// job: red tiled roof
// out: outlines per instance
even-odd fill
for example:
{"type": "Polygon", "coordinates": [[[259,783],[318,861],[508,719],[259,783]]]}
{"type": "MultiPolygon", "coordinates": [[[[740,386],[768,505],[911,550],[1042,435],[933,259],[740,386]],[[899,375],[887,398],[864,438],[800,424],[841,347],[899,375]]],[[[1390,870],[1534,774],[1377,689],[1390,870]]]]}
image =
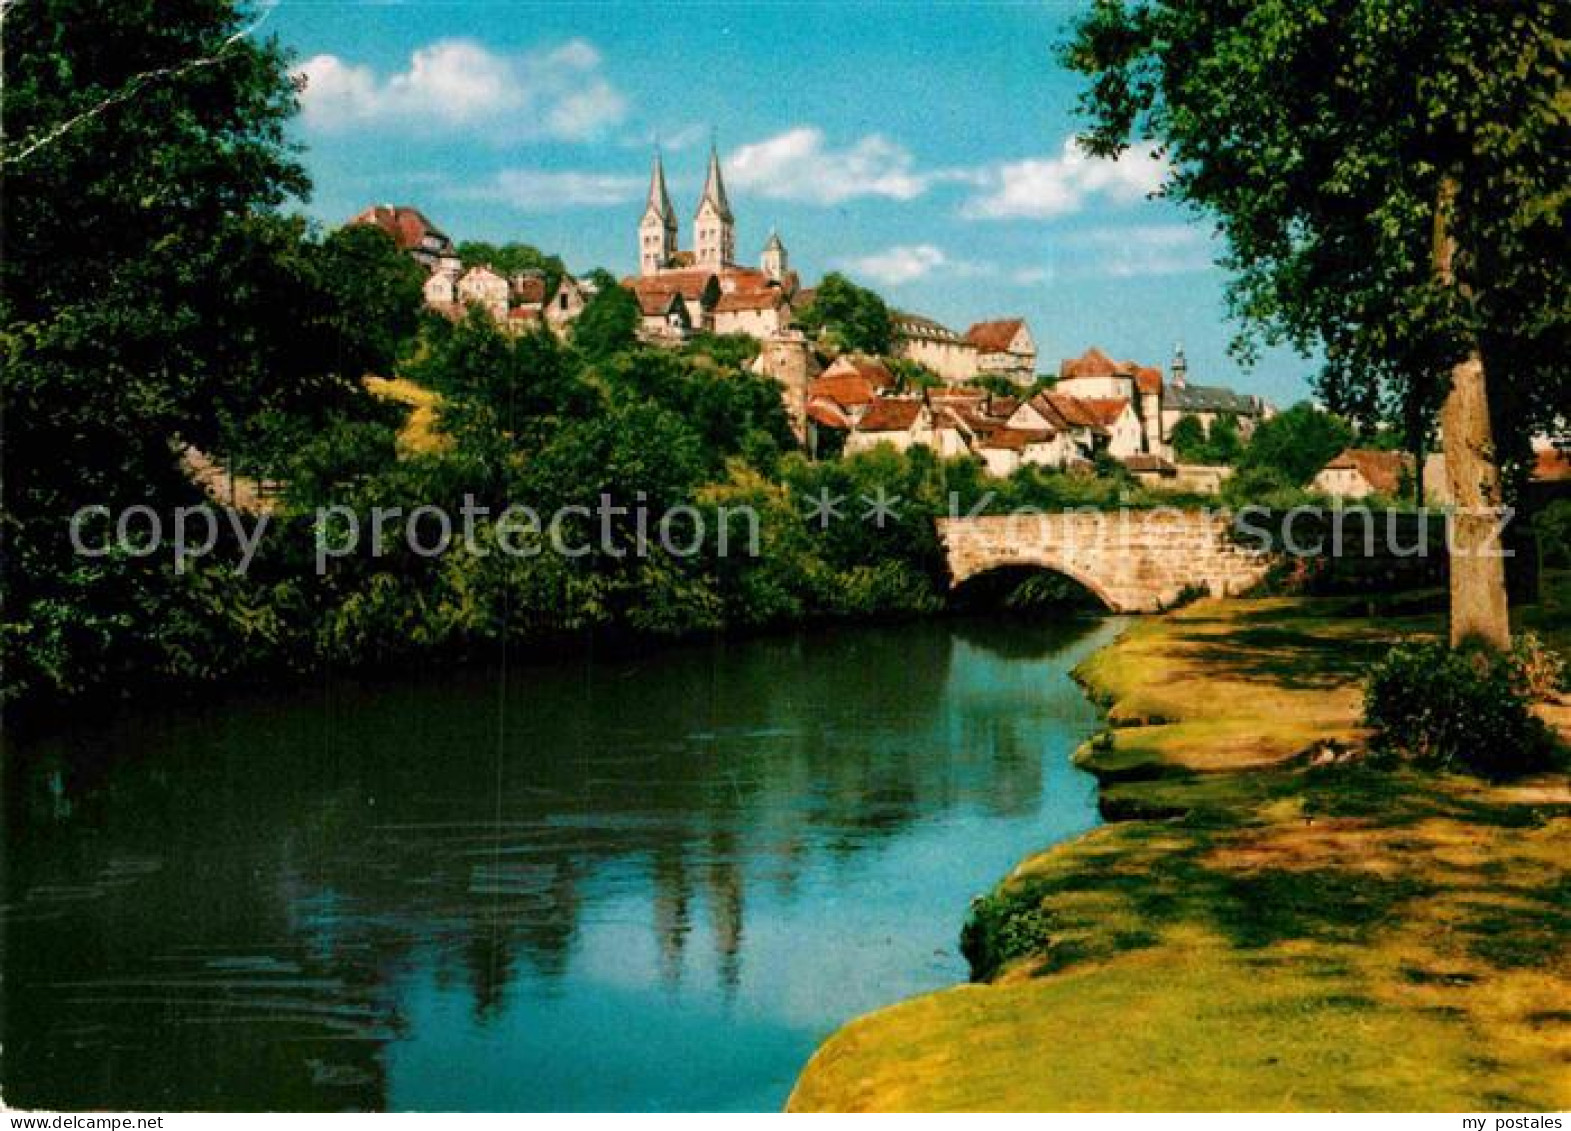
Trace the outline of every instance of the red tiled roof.
{"type": "Polygon", "coordinates": [[[1532,479],[1540,481],[1560,481],[1571,480],[1571,453],[1551,448],[1535,452],[1535,463],[1531,475],[1532,479]]]}
{"type": "Polygon", "coordinates": [[[1096,346],[1092,346],[1079,358],[1065,359],[1060,366],[1060,381],[1065,382],[1077,380],[1120,376],[1132,378],[1139,392],[1143,394],[1158,394],[1162,391],[1163,377],[1161,369],[1141,365],[1133,361],[1116,362],[1096,346]]]}
{"type": "Polygon", "coordinates": [[[853,372],[869,381],[878,389],[892,388],[896,383],[894,376],[880,359],[847,354],[836,359],[825,371],[826,376],[849,372],[853,372]]]}
{"type": "Polygon", "coordinates": [[[1031,398],[1029,403],[1034,410],[1053,427],[1063,430],[1086,428],[1098,433],[1105,433],[1106,429],[1097,410],[1091,408],[1088,401],[1065,394],[1046,392],[1031,398]]]}
{"type": "Polygon", "coordinates": [[[1049,442],[1054,434],[1051,430],[999,427],[990,432],[981,442],[981,446],[986,448],[1019,451],[1031,444],[1049,442]]]}
{"type": "Polygon", "coordinates": [[[1023,319],[1015,318],[989,321],[974,324],[970,327],[965,336],[967,340],[978,347],[979,351],[991,353],[1008,351],[1014,339],[1024,324],[1023,319]]]}
{"type": "Polygon", "coordinates": [[[1120,366],[1096,346],[1091,346],[1080,358],[1062,360],[1060,367],[1060,380],[1073,380],[1079,378],[1103,378],[1116,375],[1120,372],[1120,366]]]}
{"type": "Polygon", "coordinates": [[[877,388],[867,378],[856,372],[826,373],[813,380],[809,387],[809,396],[813,398],[824,398],[844,408],[859,407],[870,403],[876,398],[877,388]]]}
{"type": "Polygon", "coordinates": [[[513,279],[512,288],[514,300],[521,304],[543,304],[546,298],[545,278],[537,276],[524,276],[513,279]]]}
{"type": "Polygon", "coordinates": [[[909,430],[919,417],[922,407],[919,401],[907,399],[880,398],[873,401],[857,425],[860,432],[885,432],[909,430]]]}
{"type": "Polygon", "coordinates": [[[401,250],[409,251],[420,247],[427,235],[433,237],[445,245],[450,242],[447,236],[434,226],[418,209],[408,206],[374,205],[363,210],[351,220],[350,224],[369,224],[379,227],[390,235],[401,250]]]}
{"type": "Polygon", "coordinates": [[[1104,428],[1114,426],[1129,404],[1129,400],[1122,398],[1077,398],[1088,413],[1104,428]]]}
{"type": "Polygon", "coordinates": [[[851,421],[838,405],[827,399],[815,398],[808,403],[807,416],[814,421],[823,426],[839,430],[850,430],[851,421]]]}
{"type": "Polygon", "coordinates": [[[509,320],[518,321],[539,321],[542,317],[540,309],[523,306],[516,306],[509,311],[508,316],[509,320]]]}
{"type": "Polygon", "coordinates": [[[633,292],[638,301],[641,312],[645,317],[663,316],[670,313],[674,306],[682,305],[682,296],[674,290],[642,289],[634,288],[633,292]]]}
{"type": "Polygon", "coordinates": [[[1387,495],[1394,495],[1400,490],[1402,479],[1410,467],[1410,457],[1404,453],[1369,449],[1348,448],[1325,465],[1326,470],[1337,469],[1358,471],[1374,492],[1387,495]]]}
{"type": "Polygon", "coordinates": [[[623,286],[636,291],[646,290],[675,291],[688,301],[702,298],[712,281],[717,279],[715,273],[706,269],[664,271],[654,275],[630,277],[622,281],[623,286]]]}
{"type": "Polygon", "coordinates": [[[716,312],[779,309],[785,302],[784,296],[778,288],[771,287],[761,290],[748,290],[722,294],[714,308],[716,312]]]}
{"type": "Polygon", "coordinates": [[[758,269],[732,266],[721,269],[719,275],[722,286],[726,291],[755,291],[772,286],[772,281],[766,273],[758,269]]]}

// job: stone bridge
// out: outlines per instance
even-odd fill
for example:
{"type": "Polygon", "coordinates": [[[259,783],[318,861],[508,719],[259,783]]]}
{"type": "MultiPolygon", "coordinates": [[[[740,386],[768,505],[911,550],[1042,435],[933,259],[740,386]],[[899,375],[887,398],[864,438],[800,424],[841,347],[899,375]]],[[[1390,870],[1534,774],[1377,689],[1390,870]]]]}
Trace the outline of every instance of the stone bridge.
{"type": "Polygon", "coordinates": [[[998,567],[1034,566],[1064,574],[1087,588],[1114,612],[1154,612],[1172,605],[1186,588],[1200,587],[1219,597],[1239,593],[1262,579],[1275,557],[1271,553],[1237,544],[1230,536],[1233,523],[1227,516],[1160,508],[1156,510],[942,518],[938,522],[954,585],[998,567]]]}

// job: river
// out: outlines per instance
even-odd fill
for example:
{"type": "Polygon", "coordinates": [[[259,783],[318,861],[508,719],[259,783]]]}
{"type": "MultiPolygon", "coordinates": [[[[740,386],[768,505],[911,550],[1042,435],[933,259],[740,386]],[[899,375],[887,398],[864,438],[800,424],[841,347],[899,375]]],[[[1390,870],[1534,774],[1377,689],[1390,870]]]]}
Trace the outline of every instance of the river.
{"type": "Polygon", "coordinates": [[[2,1092],[9,1105],[70,1109],[779,1109],[815,1045],[852,1015],[966,978],[956,939],[970,897],[988,889],[1024,854],[1096,824],[1095,783],[1069,760],[1098,719],[1068,671],[1118,632],[1116,620],[1053,626],[946,620],[887,627],[816,629],[767,639],[691,644],[636,658],[578,658],[554,668],[513,663],[507,673],[433,669],[396,684],[328,679],[313,687],[178,710],[146,708],[6,753],[2,1092]]]}

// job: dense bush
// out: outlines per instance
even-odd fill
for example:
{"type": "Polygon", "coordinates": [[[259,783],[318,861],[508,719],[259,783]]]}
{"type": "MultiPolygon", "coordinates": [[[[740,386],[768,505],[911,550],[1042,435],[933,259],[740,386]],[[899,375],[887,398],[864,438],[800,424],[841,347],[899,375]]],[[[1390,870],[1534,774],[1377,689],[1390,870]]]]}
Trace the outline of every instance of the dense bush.
{"type": "Polygon", "coordinates": [[[1451,649],[1438,642],[1397,646],[1370,671],[1365,687],[1364,717],[1383,749],[1439,766],[1461,768],[1493,779],[1548,769],[1556,759],[1556,746],[1550,730],[1532,712],[1519,659],[1476,648],[1451,649]]]}
{"type": "Polygon", "coordinates": [[[1544,644],[1537,634],[1528,632],[1514,640],[1511,656],[1517,678],[1518,689],[1529,699],[1545,701],[1554,699],[1566,686],[1567,668],[1560,656],[1544,644]]]}
{"type": "Polygon", "coordinates": [[[961,933],[961,952],[968,961],[972,981],[989,981],[1011,962],[1045,952],[1052,942],[1052,922],[1039,900],[1028,893],[1002,891],[976,898],[972,903],[961,933]]]}

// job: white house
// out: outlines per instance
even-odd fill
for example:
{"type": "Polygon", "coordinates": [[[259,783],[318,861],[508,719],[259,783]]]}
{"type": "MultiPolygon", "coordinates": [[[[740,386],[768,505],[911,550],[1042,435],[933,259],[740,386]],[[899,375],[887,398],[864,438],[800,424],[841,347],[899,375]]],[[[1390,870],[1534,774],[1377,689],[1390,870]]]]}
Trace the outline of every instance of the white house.
{"type": "Polygon", "coordinates": [[[639,304],[641,317],[640,336],[648,341],[659,343],[678,343],[687,339],[693,330],[687,306],[679,292],[672,290],[645,289],[634,292],[639,304]]]}
{"type": "Polygon", "coordinates": [[[973,380],[978,372],[978,351],[976,346],[955,331],[931,319],[910,312],[892,312],[893,341],[891,350],[894,356],[922,364],[947,382],[952,384],[973,380]]]}
{"type": "Polygon", "coordinates": [[[714,306],[712,320],[714,332],[718,334],[743,334],[759,339],[765,339],[779,334],[789,325],[792,311],[790,303],[779,287],[768,287],[761,290],[751,290],[722,293],[714,306]]]}
{"type": "Polygon", "coordinates": [[[977,369],[979,373],[1001,376],[1021,385],[1029,385],[1035,381],[1037,351],[1035,342],[1024,319],[1010,318],[972,324],[965,337],[977,350],[977,369]]]}
{"type": "Polygon", "coordinates": [[[507,280],[487,266],[477,265],[458,278],[456,285],[457,302],[464,305],[479,305],[500,325],[507,320],[511,290],[507,280]]]}

